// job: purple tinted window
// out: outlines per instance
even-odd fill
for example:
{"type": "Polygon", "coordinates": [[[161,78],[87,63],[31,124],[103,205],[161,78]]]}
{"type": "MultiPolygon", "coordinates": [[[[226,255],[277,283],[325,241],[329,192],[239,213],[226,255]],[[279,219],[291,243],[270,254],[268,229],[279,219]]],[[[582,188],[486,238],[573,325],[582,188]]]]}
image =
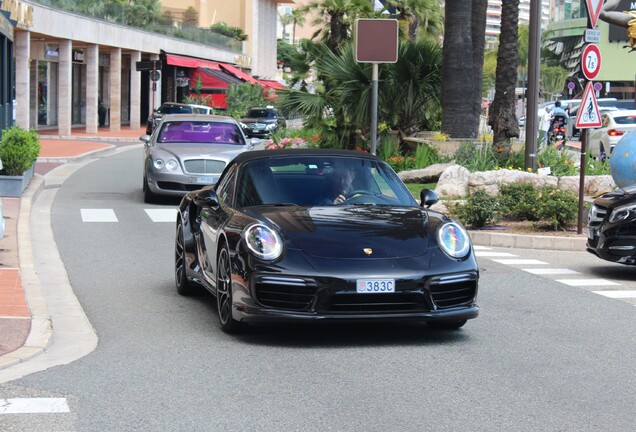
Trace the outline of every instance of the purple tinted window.
{"type": "Polygon", "coordinates": [[[175,121],[164,123],[158,137],[158,143],[199,143],[222,144],[244,145],[245,141],[237,125],[226,123],[207,121],[175,121]]]}

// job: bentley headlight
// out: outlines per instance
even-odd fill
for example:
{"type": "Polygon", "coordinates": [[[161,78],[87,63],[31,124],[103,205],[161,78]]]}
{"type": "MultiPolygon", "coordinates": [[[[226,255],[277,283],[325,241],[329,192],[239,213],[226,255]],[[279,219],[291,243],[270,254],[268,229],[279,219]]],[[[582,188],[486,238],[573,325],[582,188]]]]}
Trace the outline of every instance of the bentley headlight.
{"type": "Polygon", "coordinates": [[[443,251],[450,256],[454,258],[461,258],[466,256],[470,250],[470,241],[467,233],[463,227],[453,222],[442,224],[438,229],[437,234],[438,243],[443,251]]]}
{"type": "Polygon", "coordinates": [[[614,223],[627,220],[632,219],[636,217],[636,204],[627,204],[629,205],[620,206],[614,209],[611,213],[609,217],[609,222],[614,223]]]}
{"type": "Polygon", "coordinates": [[[156,169],[161,169],[163,168],[165,164],[163,160],[161,159],[156,159],[153,164],[156,169]]]}
{"type": "Polygon", "coordinates": [[[178,163],[176,160],[172,159],[171,159],[166,162],[166,168],[170,171],[175,171],[178,167],[178,163]]]}
{"type": "Polygon", "coordinates": [[[283,245],[282,240],[276,232],[267,226],[259,224],[254,224],[245,228],[244,233],[245,240],[250,251],[259,258],[265,260],[273,260],[279,257],[283,250],[283,245]]]}

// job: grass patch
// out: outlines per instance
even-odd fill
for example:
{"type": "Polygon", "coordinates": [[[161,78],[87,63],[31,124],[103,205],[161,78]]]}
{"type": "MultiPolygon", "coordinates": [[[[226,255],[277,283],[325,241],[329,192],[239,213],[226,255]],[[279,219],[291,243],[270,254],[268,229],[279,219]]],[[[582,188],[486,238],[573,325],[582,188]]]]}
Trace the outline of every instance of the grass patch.
{"type": "Polygon", "coordinates": [[[436,186],[436,183],[423,183],[425,184],[417,183],[406,183],[406,185],[409,190],[414,197],[418,200],[420,199],[420,194],[421,190],[425,188],[429,189],[434,190],[436,186]]]}

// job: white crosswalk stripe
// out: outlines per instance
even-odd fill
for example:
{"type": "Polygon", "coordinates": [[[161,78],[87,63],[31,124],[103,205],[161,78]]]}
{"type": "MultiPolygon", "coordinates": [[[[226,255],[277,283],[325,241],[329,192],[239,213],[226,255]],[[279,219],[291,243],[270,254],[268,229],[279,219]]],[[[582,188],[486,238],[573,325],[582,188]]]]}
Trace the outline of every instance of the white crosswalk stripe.
{"type": "Polygon", "coordinates": [[[600,286],[621,285],[618,283],[614,282],[603,279],[560,279],[556,281],[570,286],[580,287],[587,286],[600,286]]]}
{"type": "Polygon", "coordinates": [[[537,268],[531,269],[523,269],[522,270],[533,274],[540,275],[554,275],[575,274],[580,274],[580,272],[568,269],[554,268],[537,268]]]}
{"type": "Polygon", "coordinates": [[[32,414],[55,413],[66,413],[70,412],[67,402],[65,398],[13,398],[9,399],[0,399],[0,415],[5,414],[32,414]]]}
{"type": "Polygon", "coordinates": [[[170,222],[174,223],[176,220],[177,210],[175,207],[170,209],[144,209],[146,213],[150,218],[154,222],[170,222]]]}
{"type": "Polygon", "coordinates": [[[476,257],[515,257],[516,255],[509,253],[505,252],[485,251],[476,251],[475,254],[476,257]]]}
{"type": "Polygon", "coordinates": [[[113,209],[82,209],[80,210],[83,223],[84,222],[118,222],[118,220],[113,209]]]}
{"type": "Polygon", "coordinates": [[[636,298],[636,290],[630,290],[618,291],[614,290],[612,291],[593,291],[594,293],[605,296],[610,298],[619,299],[629,299],[636,298]]]}
{"type": "Polygon", "coordinates": [[[531,259],[493,259],[493,261],[503,264],[512,265],[531,265],[535,264],[540,265],[547,265],[548,263],[539,260],[531,259]]]}

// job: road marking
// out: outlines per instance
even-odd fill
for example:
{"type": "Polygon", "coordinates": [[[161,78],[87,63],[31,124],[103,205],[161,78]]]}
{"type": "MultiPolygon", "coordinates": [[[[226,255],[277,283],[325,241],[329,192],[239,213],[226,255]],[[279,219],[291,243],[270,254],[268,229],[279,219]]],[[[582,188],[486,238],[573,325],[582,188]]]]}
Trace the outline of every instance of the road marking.
{"type": "Polygon", "coordinates": [[[531,259],[494,259],[493,261],[503,264],[514,265],[530,265],[534,264],[543,265],[547,265],[548,263],[542,261],[531,259]]]}
{"type": "Polygon", "coordinates": [[[484,246],[474,245],[473,247],[475,251],[480,250],[492,250],[491,248],[484,246]]]}
{"type": "Polygon", "coordinates": [[[154,222],[169,222],[173,223],[176,221],[177,209],[173,208],[174,209],[144,209],[146,213],[150,218],[154,222]]]}
{"type": "Polygon", "coordinates": [[[564,280],[558,280],[556,281],[568,285],[577,287],[586,286],[600,286],[621,285],[618,283],[614,282],[603,279],[566,279],[564,280]]]}
{"type": "Polygon", "coordinates": [[[83,222],[119,222],[113,210],[111,209],[81,209],[81,216],[83,222]]]}
{"type": "Polygon", "coordinates": [[[68,405],[65,398],[14,398],[12,399],[0,399],[0,414],[24,414],[47,413],[66,413],[70,412],[68,405]]]}
{"type": "Polygon", "coordinates": [[[580,272],[568,269],[560,269],[544,268],[541,268],[537,269],[522,269],[522,270],[533,274],[540,275],[549,275],[570,274],[580,274],[580,272]]]}
{"type": "Polygon", "coordinates": [[[513,257],[518,256],[513,254],[505,252],[485,251],[476,251],[474,256],[481,257],[513,257]]]}
{"type": "Polygon", "coordinates": [[[593,291],[594,293],[602,295],[611,298],[617,299],[636,298],[636,290],[627,290],[623,291],[593,291]]]}

